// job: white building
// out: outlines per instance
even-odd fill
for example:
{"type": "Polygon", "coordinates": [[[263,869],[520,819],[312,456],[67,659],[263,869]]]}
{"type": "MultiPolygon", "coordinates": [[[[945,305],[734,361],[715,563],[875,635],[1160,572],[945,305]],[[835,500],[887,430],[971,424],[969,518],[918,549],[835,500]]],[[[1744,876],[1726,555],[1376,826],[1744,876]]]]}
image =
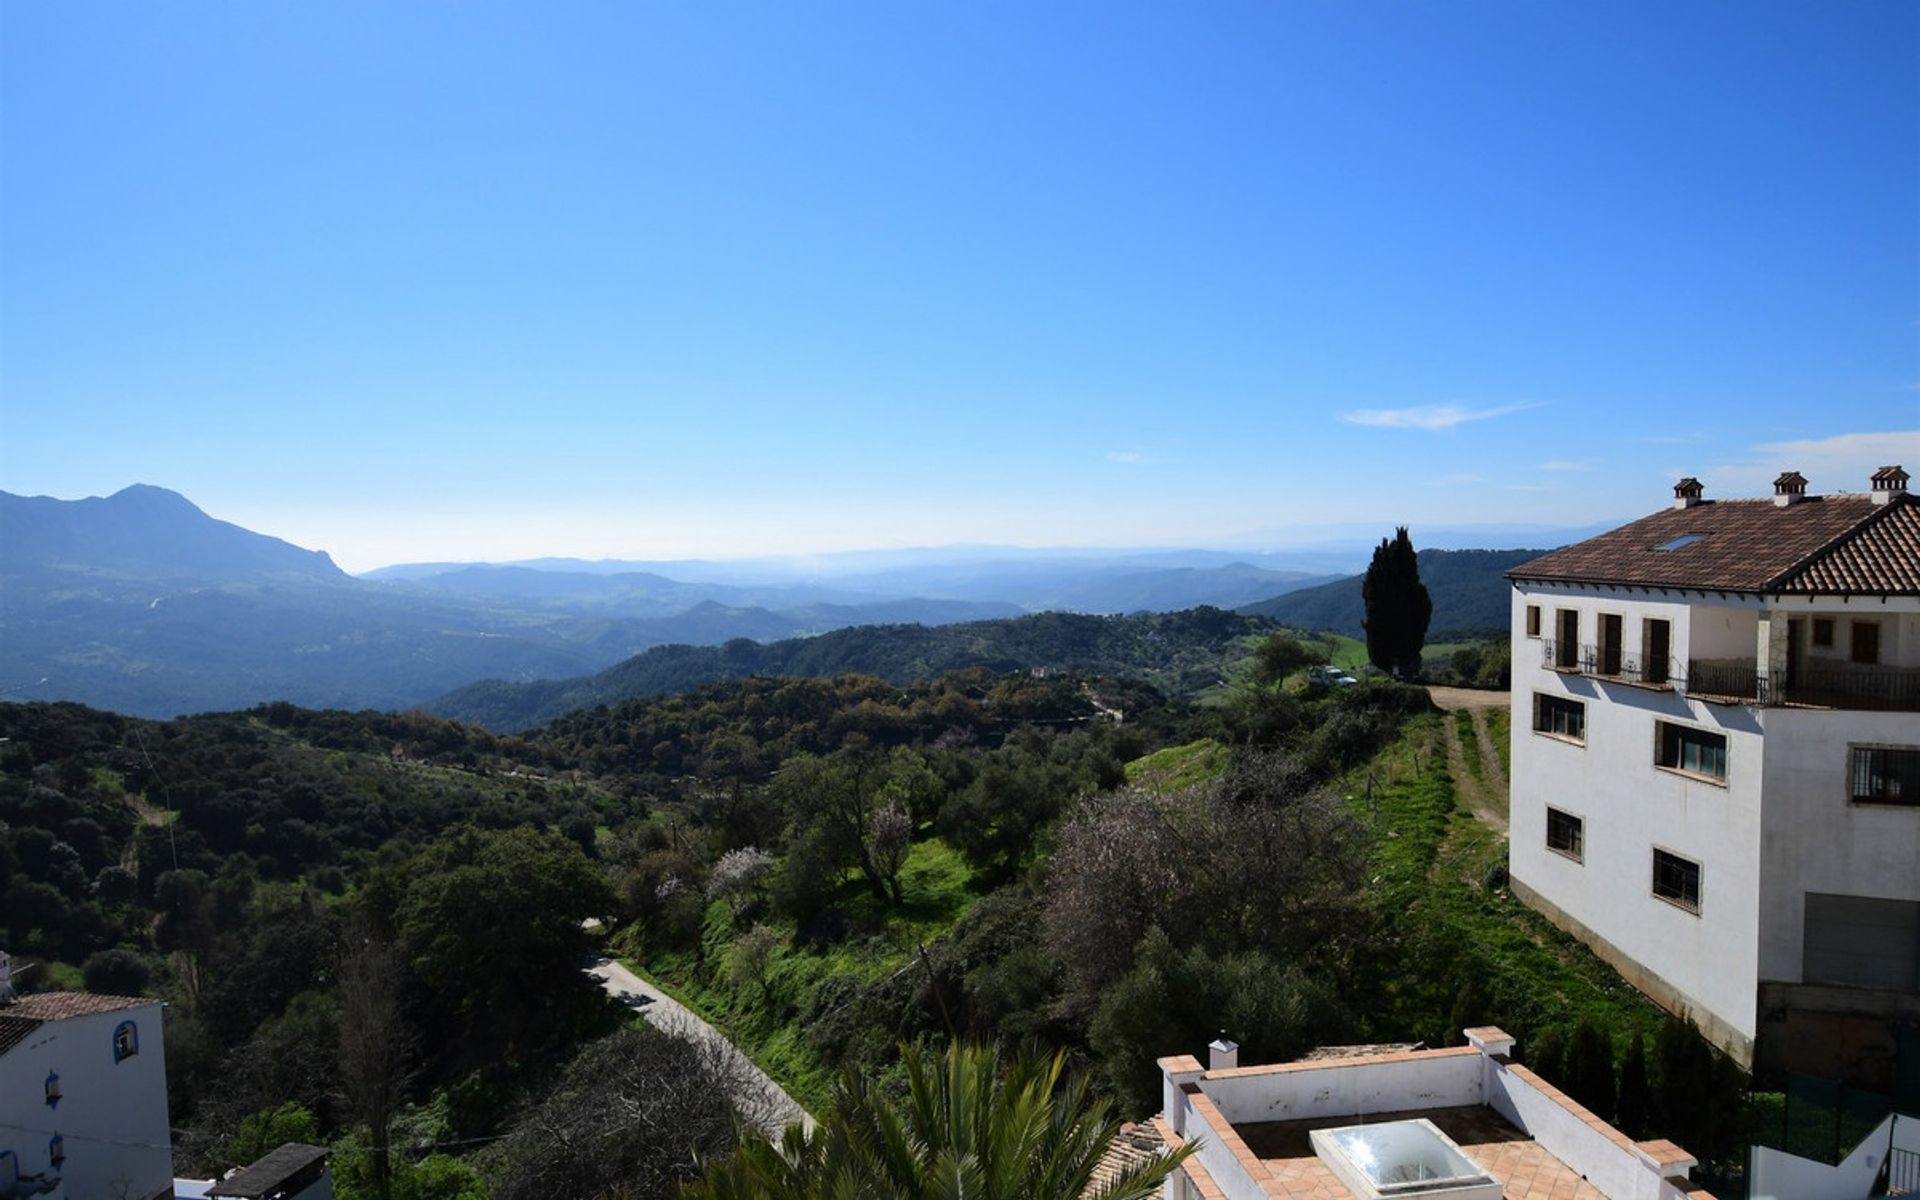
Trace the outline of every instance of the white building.
{"type": "Polygon", "coordinates": [[[1870,494],[1809,495],[1797,472],[1780,476],[1773,499],[1706,501],[1696,480],[1681,480],[1670,508],[1513,569],[1510,876],[1516,894],[1584,941],[1657,1002],[1690,1018],[1742,1063],[1790,1067],[1888,1087],[1902,1040],[1920,1067],[1920,514],[1898,466],[1874,473],[1870,494]]]}
{"type": "Polygon", "coordinates": [[[1697,1160],[1667,1140],[1635,1142],[1510,1058],[1515,1042],[1497,1028],[1467,1029],[1468,1046],[1241,1067],[1232,1043],[1215,1043],[1207,1070],[1192,1056],[1161,1058],[1164,1110],[1150,1125],[1167,1147],[1200,1143],[1167,1184],[1166,1200],[1364,1200],[1384,1196],[1413,1200],[1713,1200],[1688,1182],[1697,1160]]]}
{"type": "Polygon", "coordinates": [[[172,1195],[173,1171],[167,1100],[161,1002],[152,999],[57,992],[13,998],[0,952],[0,1197],[44,1197],[48,1200],[147,1200],[172,1195]]]}

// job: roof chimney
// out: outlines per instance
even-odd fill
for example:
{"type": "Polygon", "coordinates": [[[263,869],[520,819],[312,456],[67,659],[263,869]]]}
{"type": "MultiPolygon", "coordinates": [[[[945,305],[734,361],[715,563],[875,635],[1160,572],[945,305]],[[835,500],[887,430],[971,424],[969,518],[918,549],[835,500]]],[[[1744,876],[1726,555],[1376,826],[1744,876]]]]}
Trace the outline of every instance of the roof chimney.
{"type": "Polygon", "coordinates": [[[1790,470],[1781,474],[1774,483],[1775,496],[1774,503],[1778,506],[1785,507],[1805,499],[1805,490],[1808,482],[1799,472],[1790,470]]]}
{"type": "Polygon", "coordinates": [[[1703,487],[1698,479],[1693,477],[1685,477],[1677,482],[1674,486],[1675,501],[1673,507],[1677,509],[1687,509],[1702,503],[1703,487]]]}
{"type": "Polygon", "coordinates": [[[1872,499],[1877,504],[1888,504],[1898,495],[1906,493],[1910,476],[1898,463],[1882,467],[1871,475],[1872,499]]]}
{"type": "Polygon", "coordinates": [[[17,998],[11,982],[10,958],[5,951],[0,951],[0,1008],[14,1003],[17,998]]]}
{"type": "Polygon", "coordinates": [[[1238,1064],[1238,1045],[1223,1034],[1209,1045],[1209,1070],[1214,1071],[1237,1068],[1238,1064]]]}

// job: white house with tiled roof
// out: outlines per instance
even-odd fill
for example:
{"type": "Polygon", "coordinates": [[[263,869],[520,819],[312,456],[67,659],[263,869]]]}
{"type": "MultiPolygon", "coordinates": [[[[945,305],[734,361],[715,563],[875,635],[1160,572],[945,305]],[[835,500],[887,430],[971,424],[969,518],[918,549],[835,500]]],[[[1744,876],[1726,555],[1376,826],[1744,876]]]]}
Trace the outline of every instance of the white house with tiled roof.
{"type": "Polygon", "coordinates": [[[154,999],[60,992],[14,996],[7,977],[5,952],[0,952],[0,1198],[44,1197],[48,1200],[149,1200],[173,1195],[173,1165],[168,1115],[161,1002],[154,999]]]}
{"type": "Polygon", "coordinates": [[[1198,1144],[1167,1185],[1165,1200],[1422,1200],[1713,1200],[1688,1182],[1697,1160],[1668,1140],[1635,1142],[1511,1058],[1515,1042],[1496,1027],[1466,1030],[1468,1045],[1455,1048],[1399,1051],[1241,1067],[1232,1044],[1218,1043],[1207,1069],[1191,1056],[1162,1058],[1163,1112],[1149,1124],[1167,1147],[1198,1144]]]}
{"type": "Polygon", "coordinates": [[[1737,1059],[1890,1085],[1903,1038],[1920,1049],[1920,837],[1920,505],[1907,493],[1907,473],[1895,465],[1874,473],[1869,493],[1810,495],[1797,472],[1780,476],[1772,499],[1708,501],[1696,479],[1681,480],[1670,508],[1512,569],[1511,881],[1516,894],[1579,937],[1663,1006],[1689,1016],[1737,1059]]]}

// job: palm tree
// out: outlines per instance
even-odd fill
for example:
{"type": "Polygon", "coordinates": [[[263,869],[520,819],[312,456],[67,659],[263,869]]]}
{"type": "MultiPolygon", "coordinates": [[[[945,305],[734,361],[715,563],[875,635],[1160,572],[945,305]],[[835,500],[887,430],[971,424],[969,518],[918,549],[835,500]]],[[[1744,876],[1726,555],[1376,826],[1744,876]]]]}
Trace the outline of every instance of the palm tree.
{"type": "Polygon", "coordinates": [[[811,1136],[792,1126],[778,1144],[756,1137],[744,1140],[732,1158],[715,1165],[685,1191],[686,1200],[1150,1200],[1193,1148],[1191,1144],[1157,1160],[1120,1169],[1099,1191],[1092,1188],[1095,1170],[1120,1126],[1107,1100],[1094,1098],[1083,1078],[1063,1082],[1063,1056],[1001,1055],[995,1048],[955,1044],[941,1054],[915,1046],[902,1049],[908,1094],[898,1104],[885,1099],[867,1077],[849,1069],[840,1079],[832,1112],[811,1136]]]}

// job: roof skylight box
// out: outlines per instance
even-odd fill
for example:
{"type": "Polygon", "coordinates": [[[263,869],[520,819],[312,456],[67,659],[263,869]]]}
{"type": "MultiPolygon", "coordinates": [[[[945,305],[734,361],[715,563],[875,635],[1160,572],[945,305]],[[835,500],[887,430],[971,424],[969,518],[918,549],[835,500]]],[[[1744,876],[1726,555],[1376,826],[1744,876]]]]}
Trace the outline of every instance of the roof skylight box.
{"type": "Polygon", "coordinates": [[[1503,1185],[1428,1120],[1421,1118],[1310,1131],[1309,1137],[1316,1154],[1353,1193],[1363,1200],[1412,1200],[1429,1197],[1448,1200],[1500,1200],[1503,1185]]]}
{"type": "Polygon", "coordinates": [[[1656,551],[1666,552],[1679,550],[1703,540],[1708,535],[1701,533],[1687,533],[1652,548],[1656,551]]]}

